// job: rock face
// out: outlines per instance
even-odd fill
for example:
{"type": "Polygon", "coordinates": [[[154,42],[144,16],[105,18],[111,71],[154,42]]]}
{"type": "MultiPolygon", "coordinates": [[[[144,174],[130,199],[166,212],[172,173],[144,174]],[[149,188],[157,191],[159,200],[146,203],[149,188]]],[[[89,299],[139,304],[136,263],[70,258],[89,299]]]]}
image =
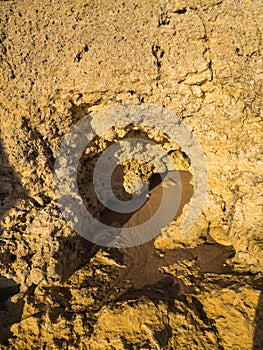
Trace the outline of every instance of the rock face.
{"type": "MultiPolygon", "coordinates": [[[[0,183],[0,349],[263,349],[263,309],[262,282],[263,260],[262,199],[262,107],[263,89],[262,0],[243,0],[93,1],[0,1],[1,108],[0,183]],[[202,215],[189,231],[182,233],[178,228],[187,206],[176,220],[154,240],[138,247],[123,249],[107,249],[91,243],[78,235],[65,221],[59,211],[54,190],[54,163],[63,137],[75,123],[89,113],[117,103],[147,103],[163,107],[180,117],[192,129],[204,152],[208,171],[208,196],[202,215]]],[[[139,170],[143,179],[148,183],[155,172],[149,165],[126,162],[116,173],[115,191],[122,198],[128,195],[139,170]]],[[[91,166],[109,143],[133,132],[120,126],[99,137],[83,154],[84,168],[91,166]]],[[[163,145],[184,171],[191,171],[187,156],[156,130],[148,130],[151,139],[163,145]]],[[[109,216],[96,201],[90,201],[89,188],[82,185],[83,174],[80,170],[80,190],[93,215],[109,221],[109,216]]],[[[116,217],[115,225],[126,225],[116,217]]],[[[190,176],[185,186],[191,186],[190,176]]]]}

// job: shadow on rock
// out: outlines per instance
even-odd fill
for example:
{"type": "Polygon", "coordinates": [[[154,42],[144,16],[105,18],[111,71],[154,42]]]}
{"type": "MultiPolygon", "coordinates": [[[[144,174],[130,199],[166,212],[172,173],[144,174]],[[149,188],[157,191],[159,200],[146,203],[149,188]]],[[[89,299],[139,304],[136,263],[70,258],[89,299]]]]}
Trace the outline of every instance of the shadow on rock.
{"type": "MultiPolygon", "coordinates": [[[[18,198],[26,196],[26,192],[21,185],[20,181],[12,166],[11,166],[5,153],[4,148],[0,138],[0,219],[2,219],[7,211],[14,206],[18,198]]],[[[1,228],[0,231],[1,233],[1,228]]]]}
{"type": "Polygon", "coordinates": [[[253,350],[259,350],[263,349],[263,282],[261,288],[261,293],[260,295],[256,313],[255,318],[255,324],[254,339],[253,350]]]}
{"type": "Polygon", "coordinates": [[[0,344],[6,345],[8,344],[8,340],[12,335],[10,328],[12,324],[20,321],[23,307],[23,302],[21,301],[17,303],[12,303],[10,300],[11,297],[19,292],[19,286],[16,282],[11,279],[7,279],[6,277],[0,276],[0,344]]]}

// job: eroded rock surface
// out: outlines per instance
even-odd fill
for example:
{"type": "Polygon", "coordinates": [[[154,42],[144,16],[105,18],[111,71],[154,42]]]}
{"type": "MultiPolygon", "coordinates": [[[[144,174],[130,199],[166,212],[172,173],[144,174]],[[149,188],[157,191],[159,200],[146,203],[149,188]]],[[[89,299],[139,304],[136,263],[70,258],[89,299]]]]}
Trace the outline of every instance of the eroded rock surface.
{"type": "MultiPolygon", "coordinates": [[[[108,1],[27,1],[0,1],[1,108],[0,189],[0,274],[4,281],[13,281],[8,293],[0,286],[0,349],[262,349],[263,298],[262,294],[263,242],[262,217],[262,93],[263,89],[262,22],[262,0],[108,1]],[[64,220],[56,202],[53,174],[54,164],[62,138],[76,122],[91,112],[113,103],[143,102],[164,107],[183,119],[192,129],[204,151],[208,170],[208,197],[202,215],[192,229],[183,234],[179,229],[183,215],[174,221],[156,240],[139,247],[124,250],[104,249],[81,238],[64,220]]],[[[112,131],[98,142],[86,157],[90,162],[117,134],[123,138],[122,129],[112,131]]],[[[126,182],[133,178],[137,165],[124,165],[123,177],[126,182]]],[[[153,169],[144,167],[142,173],[147,182],[153,174],[153,169]]],[[[175,159],[185,160],[177,149],[172,148],[175,159]]],[[[114,189],[124,196],[130,186],[114,189]]],[[[94,204],[94,215],[100,216],[103,210],[94,204]]],[[[160,136],[149,130],[158,142],[160,136]]]]}

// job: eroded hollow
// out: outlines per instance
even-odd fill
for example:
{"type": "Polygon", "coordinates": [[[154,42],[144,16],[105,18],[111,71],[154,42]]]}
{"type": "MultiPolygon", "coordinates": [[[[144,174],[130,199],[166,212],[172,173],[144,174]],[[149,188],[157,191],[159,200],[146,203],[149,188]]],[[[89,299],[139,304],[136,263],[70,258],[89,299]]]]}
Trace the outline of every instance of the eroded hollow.
{"type": "Polygon", "coordinates": [[[168,172],[166,169],[156,167],[152,162],[139,161],[135,159],[126,160],[117,164],[111,178],[111,185],[113,194],[120,200],[125,201],[129,201],[134,193],[134,184],[139,179],[144,181],[150,189],[146,203],[138,210],[127,213],[122,213],[111,210],[101,203],[96,194],[93,181],[93,172],[98,160],[106,149],[118,141],[139,139],[159,145],[171,159],[179,173],[182,187],[182,194],[178,209],[174,214],[175,218],[181,215],[184,205],[189,202],[193,193],[192,174],[190,170],[190,160],[182,151],[178,145],[170,140],[167,136],[159,130],[145,126],[141,127],[132,124],[124,127],[114,127],[103,134],[96,137],[87,147],[83,153],[79,162],[78,175],[78,180],[79,192],[86,207],[93,216],[103,223],[115,227],[130,227],[137,226],[149,220],[155,214],[159,207],[162,200],[163,192],[163,184],[161,176],[166,176],[168,172]]]}

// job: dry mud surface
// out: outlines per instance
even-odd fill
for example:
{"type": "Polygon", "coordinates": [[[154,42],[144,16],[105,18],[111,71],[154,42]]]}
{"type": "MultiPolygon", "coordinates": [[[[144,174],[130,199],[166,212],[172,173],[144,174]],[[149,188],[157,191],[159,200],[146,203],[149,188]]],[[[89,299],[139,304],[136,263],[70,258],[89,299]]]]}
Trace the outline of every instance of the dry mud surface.
{"type": "MultiPolygon", "coordinates": [[[[262,133],[263,61],[262,54],[263,0],[194,0],[140,1],[136,0],[108,1],[0,0],[1,121],[0,170],[0,349],[218,349],[233,350],[263,349],[263,307],[262,284],[263,255],[262,204],[262,133]],[[155,239],[141,246],[125,249],[108,249],[95,245],[80,237],[63,219],[56,201],[53,176],[54,164],[62,138],[76,122],[89,113],[117,103],[146,103],[164,107],[183,119],[192,129],[204,152],[208,170],[208,196],[202,214],[192,229],[183,234],[179,229],[180,217],[155,239]]],[[[189,202],[192,192],[191,177],[181,153],[171,145],[167,148],[179,159],[185,192],[180,210],[189,202]]],[[[152,170],[145,167],[141,173],[151,185],[152,199],[140,217],[150,215],[160,196],[160,181],[154,177],[152,170]]],[[[84,157],[84,163],[89,167],[108,141],[132,131],[114,130],[114,135],[99,138],[84,157]]],[[[122,217],[122,222],[92,202],[94,213],[108,223],[131,225],[138,217],[122,217]]],[[[132,177],[139,166],[126,164],[116,175],[117,179],[132,177]]],[[[80,187],[85,198],[86,185],[80,173],[80,187]]],[[[164,145],[166,141],[153,132],[152,138],[164,145]]],[[[116,186],[120,196],[125,196],[128,192],[116,186]]],[[[92,197],[86,196],[87,206],[92,197]]]]}

